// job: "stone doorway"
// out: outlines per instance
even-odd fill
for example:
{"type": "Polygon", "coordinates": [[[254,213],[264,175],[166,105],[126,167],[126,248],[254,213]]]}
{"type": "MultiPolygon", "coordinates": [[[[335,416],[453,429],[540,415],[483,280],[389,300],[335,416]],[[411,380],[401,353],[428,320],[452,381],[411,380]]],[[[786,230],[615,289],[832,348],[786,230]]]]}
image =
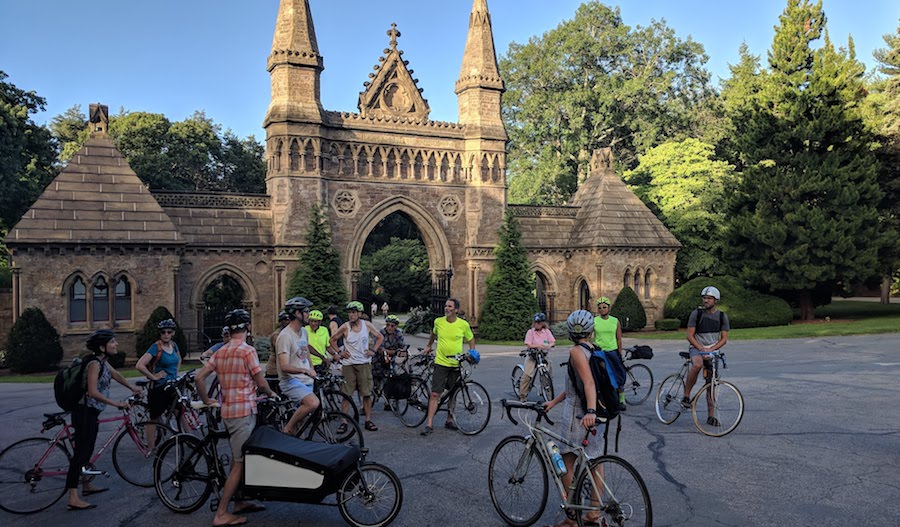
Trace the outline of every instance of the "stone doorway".
{"type": "Polygon", "coordinates": [[[201,332],[212,342],[218,342],[221,338],[221,332],[224,325],[226,314],[231,310],[242,307],[249,310],[244,301],[245,297],[244,289],[236,279],[224,273],[216,278],[204,289],[203,296],[202,321],[201,332]]]}

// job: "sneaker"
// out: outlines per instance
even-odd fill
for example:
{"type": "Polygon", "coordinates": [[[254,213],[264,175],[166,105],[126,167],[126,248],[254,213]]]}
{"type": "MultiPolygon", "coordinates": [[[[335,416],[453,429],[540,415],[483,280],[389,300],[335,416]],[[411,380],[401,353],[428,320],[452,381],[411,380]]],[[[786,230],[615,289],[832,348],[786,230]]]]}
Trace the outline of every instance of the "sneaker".
{"type": "Polygon", "coordinates": [[[625,412],[626,410],[626,405],[624,402],[620,402],[619,401],[618,406],[620,412],[625,412]]]}
{"type": "Polygon", "coordinates": [[[687,397],[683,397],[681,403],[682,407],[686,409],[690,409],[691,407],[691,402],[689,398],[687,397]]]}
{"type": "Polygon", "coordinates": [[[719,421],[716,417],[712,416],[709,416],[707,420],[707,424],[711,426],[717,427],[721,426],[719,421]]]}

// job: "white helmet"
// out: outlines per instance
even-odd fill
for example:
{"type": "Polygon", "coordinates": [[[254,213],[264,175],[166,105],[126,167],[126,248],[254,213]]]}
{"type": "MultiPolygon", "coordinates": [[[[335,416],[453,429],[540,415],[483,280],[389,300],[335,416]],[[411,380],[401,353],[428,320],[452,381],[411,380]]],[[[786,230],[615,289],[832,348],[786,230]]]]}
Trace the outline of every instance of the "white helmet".
{"type": "Polygon", "coordinates": [[[707,286],[702,290],[700,295],[701,297],[706,296],[713,296],[717,301],[721,298],[720,291],[716,287],[712,286],[707,286]]]}

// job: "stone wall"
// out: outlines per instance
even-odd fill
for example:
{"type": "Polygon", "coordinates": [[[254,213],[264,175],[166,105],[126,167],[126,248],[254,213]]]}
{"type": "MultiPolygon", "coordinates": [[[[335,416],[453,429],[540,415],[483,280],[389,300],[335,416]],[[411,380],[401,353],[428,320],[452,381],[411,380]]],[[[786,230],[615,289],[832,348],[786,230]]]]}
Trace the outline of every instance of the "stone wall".
{"type": "Polygon", "coordinates": [[[0,349],[5,349],[6,347],[8,336],[13,324],[13,314],[12,291],[10,288],[0,288],[0,349]]]}

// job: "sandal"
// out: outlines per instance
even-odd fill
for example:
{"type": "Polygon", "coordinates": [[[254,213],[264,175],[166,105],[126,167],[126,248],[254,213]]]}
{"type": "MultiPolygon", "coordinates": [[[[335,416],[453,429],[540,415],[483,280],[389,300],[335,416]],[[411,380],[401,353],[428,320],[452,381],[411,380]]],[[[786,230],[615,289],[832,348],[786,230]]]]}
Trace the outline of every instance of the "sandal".
{"type": "Polygon", "coordinates": [[[337,429],[336,428],[336,433],[339,434],[343,434],[347,432],[348,428],[348,427],[347,423],[341,423],[337,429]]]}
{"type": "Polygon", "coordinates": [[[368,431],[377,431],[378,427],[371,421],[366,421],[365,424],[365,429],[368,431]]]}
{"type": "Polygon", "coordinates": [[[426,426],[422,432],[419,434],[423,436],[428,436],[433,432],[433,428],[430,426],[426,426]]]}

